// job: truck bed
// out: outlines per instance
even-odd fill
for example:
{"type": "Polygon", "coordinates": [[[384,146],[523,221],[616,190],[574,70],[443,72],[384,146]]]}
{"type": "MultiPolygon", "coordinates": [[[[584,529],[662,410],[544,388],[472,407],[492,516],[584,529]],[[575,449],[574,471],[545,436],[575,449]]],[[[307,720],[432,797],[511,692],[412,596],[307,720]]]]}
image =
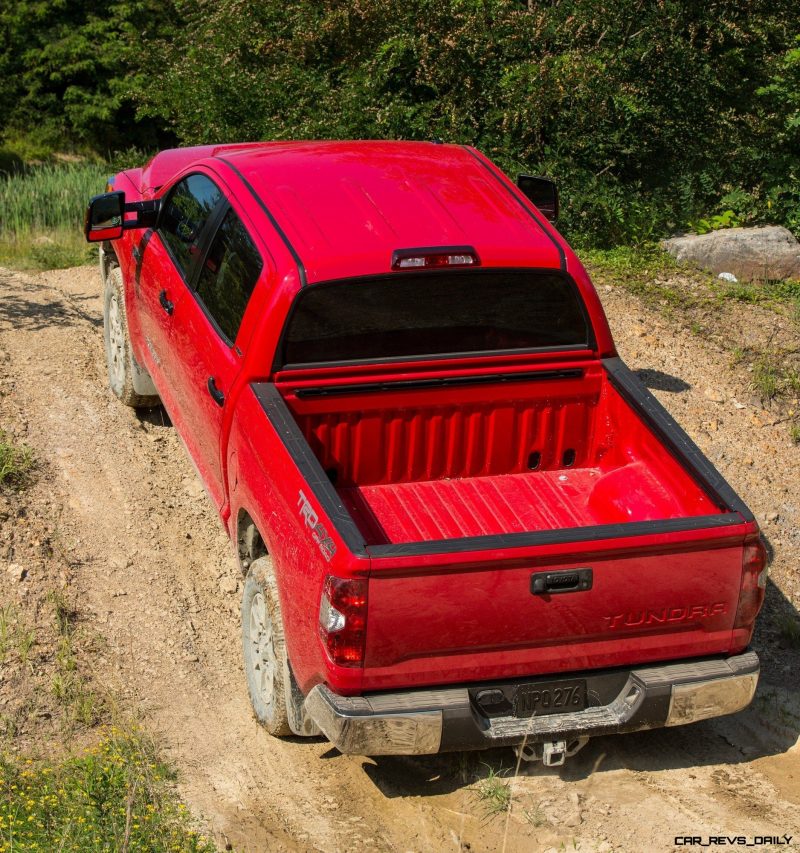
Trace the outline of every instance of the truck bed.
{"type": "Polygon", "coordinates": [[[494,385],[429,388],[337,389],[334,393],[305,390],[287,395],[287,402],[302,432],[369,545],[395,544],[717,514],[721,510],[649,431],[596,365],[577,368],[524,373],[494,385]]]}
{"type": "MultiPolygon", "coordinates": [[[[431,480],[414,483],[396,483],[339,489],[345,504],[370,544],[412,542],[598,525],[618,520],[610,507],[599,504],[592,497],[606,475],[597,467],[571,470],[559,470],[467,478],[431,480]]],[[[639,463],[633,463],[624,469],[625,478],[631,487],[652,497],[658,495],[663,506],[669,504],[671,498],[647,469],[639,463]]],[[[639,512],[636,520],[652,520],[653,512],[639,512]]]]}

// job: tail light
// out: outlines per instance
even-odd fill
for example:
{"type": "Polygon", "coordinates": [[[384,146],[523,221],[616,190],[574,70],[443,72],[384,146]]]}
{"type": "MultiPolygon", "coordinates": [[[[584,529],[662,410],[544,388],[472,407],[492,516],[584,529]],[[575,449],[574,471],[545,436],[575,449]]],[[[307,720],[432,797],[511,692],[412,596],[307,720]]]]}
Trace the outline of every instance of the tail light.
{"type": "Polygon", "coordinates": [[[321,637],[329,656],[334,663],[345,666],[363,666],[366,636],[367,581],[363,579],[343,579],[328,575],[325,582],[321,599],[319,619],[321,637]]]}
{"type": "Polygon", "coordinates": [[[767,558],[766,550],[760,537],[745,543],[743,551],[742,578],[734,629],[751,629],[754,621],[763,603],[768,573],[767,558]]]}

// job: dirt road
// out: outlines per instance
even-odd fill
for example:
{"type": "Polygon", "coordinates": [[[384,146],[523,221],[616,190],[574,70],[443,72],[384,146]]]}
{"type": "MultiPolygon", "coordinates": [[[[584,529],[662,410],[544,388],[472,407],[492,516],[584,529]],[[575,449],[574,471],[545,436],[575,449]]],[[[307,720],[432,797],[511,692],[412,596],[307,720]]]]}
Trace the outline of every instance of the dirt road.
{"type": "MultiPolygon", "coordinates": [[[[143,417],[121,407],[107,392],[101,334],[100,282],[96,268],[84,267],[32,276],[0,270],[0,366],[4,375],[0,410],[45,464],[40,492],[56,522],[59,547],[71,556],[69,581],[87,623],[99,638],[88,662],[95,679],[158,735],[179,773],[181,794],[223,847],[228,841],[238,850],[407,851],[672,850],[675,836],[800,836],[800,650],[784,636],[800,602],[800,449],[791,445],[785,430],[749,399],[747,374],[730,367],[723,349],[684,330],[674,330],[623,291],[601,289],[621,353],[732,482],[765,525],[775,556],[767,608],[756,642],[765,664],[758,698],[746,713],[681,729],[596,739],[560,771],[524,765],[516,775],[510,749],[477,756],[376,759],[341,756],[321,740],[278,742],[259,729],[251,716],[240,661],[238,614],[240,585],[232,552],[182,446],[161,409],[143,417]],[[474,788],[489,769],[511,771],[512,814],[486,818],[488,802],[474,788]]],[[[46,555],[31,564],[17,594],[49,569],[46,555]]]]}

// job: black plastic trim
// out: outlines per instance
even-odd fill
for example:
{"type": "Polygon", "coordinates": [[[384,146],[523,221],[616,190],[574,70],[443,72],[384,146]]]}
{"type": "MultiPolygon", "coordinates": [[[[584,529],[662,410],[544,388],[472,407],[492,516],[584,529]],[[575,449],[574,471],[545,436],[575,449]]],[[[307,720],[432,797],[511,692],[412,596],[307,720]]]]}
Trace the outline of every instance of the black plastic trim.
{"type": "Polygon", "coordinates": [[[400,364],[411,362],[430,362],[457,359],[475,359],[513,355],[586,352],[590,357],[594,352],[591,344],[579,344],[577,345],[542,347],[534,350],[523,350],[519,349],[505,350],[486,350],[463,353],[456,352],[452,353],[430,354],[419,356],[388,357],[339,361],[277,364],[273,366],[274,372],[285,371],[299,371],[323,368],[346,367],[367,365],[400,364]]]}
{"type": "Polygon", "coordinates": [[[591,590],[593,585],[593,569],[588,567],[550,572],[536,572],[531,575],[530,582],[530,592],[535,595],[545,595],[564,594],[591,590]]]}
{"type": "Polygon", "coordinates": [[[160,198],[155,200],[133,202],[126,202],[124,206],[125,212],[134,212],[138,214],[137,219],[132,222],[124,222],[123,226],[125,230],[139,228],[154,227],[158,217],[161,202],[160,198]]]}
{"type": "Polygon", "coordinates": [[[295,261],[298,271],[301,287],[308,286],[307,277],[305,267],[297,251],[280,225],[274,216],[249,182],[233,163],[229,160],[225,158],[217,156],[216,158],[227,165],[238,177],[246,187],[267,217],[275,230],[278,234],[295,261]]]}
{"type": "Polygon", "coordinates": [[[721,507],[739,514],[744,521],[751,522],[755,519],[752,512],[715,467],[638,378],[618,356],[601,360],[613,386],[637,411],[693,477],[721,507]]]}
{"type": "Polygon", "coordinates": [[[361,532],[345,507],[327,475],[311,449],[279,392],[273,383],[259,382],[250,385],[263,409],[285,446],[290,456],[298,468],[305,482],[351,552],[358,556],[367,556],[367,549],[361,532]]]}
{"type": "Polygon", "coordinates": [[[567,267],[565,251],[559,242],[550,232],[549,227],[539,217],[534,211],[529,208],[525,202],[517,195],[516,191],[504,183],[496,174],[487,163],[470,148],[467,146],[462,146],[495,180],[539,226],[545,235],[554,245],[559,253],[561,269],[566,272],[567,267]]]}
{"type": "Polygon", "coordinates": [[[138,296],[139,290],[141,273],[143,264],[145,251],[154,232],[152,228],[148,228],[143,235],[139,243],[135,248],[138,250],[138,254],[134,255],[136,264],[135,268],[134,279],[136,291],[138,296]]]}
{"type": "Polygon", "coordinates": [[[493,549],[499,549],[623,538],[652,534],[678,532],[715,528],[723,528],[741,524],[742,520],[738,515],[730,513],[661,520],[600,525],[578,528],[565,528],[543,531],[480,536],[422,542],[373,545],[366,546],[371,557],[398,557],[457,553],[493,549]]]}
{"type": "Polygon", "coordinates": [[[470,376],[442,377],[427,379],[402,380],[382,382],[369,382],[330,386],[318,386],[295,389],[295,396],[301,399],[311,397],[325,397],[352,394],[389,392],[400,390],[411,390],[431,388],[443,388],[500,383],[529,382],[581,378],[585,375],[583,369],[546,370],[535,372],[484,374],[470,376]]]}

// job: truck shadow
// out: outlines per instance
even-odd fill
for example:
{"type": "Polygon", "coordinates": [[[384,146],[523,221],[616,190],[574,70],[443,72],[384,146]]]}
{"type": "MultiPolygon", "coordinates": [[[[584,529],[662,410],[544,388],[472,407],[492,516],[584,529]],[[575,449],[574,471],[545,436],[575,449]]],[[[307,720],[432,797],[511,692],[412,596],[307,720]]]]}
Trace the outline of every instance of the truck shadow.
{"type": "Polygon", "coordinates": [[[3,292],[0,301],[0,327],[30,331],[37,331],[48,328],[78,326],[88,324],[96,328],[101,328],[103,324],[102,319],[93,312],[85,311],[81,305],[81,297],[59,297],[51,298],[45,295],[46,288],[32,283],[26,283],[15,279],[8,288],[4,287],[5,281],[0,276],[0,287],[4,291],[13,287],[13,292],[3,292]]]}
{"type": "Polygon", "coordinates": [[[169,415],[163,405],[159,404],[150,408],[135,409],[135,416],[141,425],[146,428],[145,425],[157,429],[163,428],[168,429],[172,429],[172,423],[169,415]]]}
{"type": "Polygon", "coordinates": [[[648,368],[644,368],[633,371],[639,379],[648,389],[675,393],[680,393],[691,389],[691,385],[683,380],[656,369],[648,368]]]}
{"type": "Polygon", "coordinates": [[[556,776],[567,782],[586,779],[598,773],[627,769],[634,772],[672,770],[702,766],[748,764],[768,757],[783,754],[800,739],[800,695],[796,675],[800,668],[800,615],[776,585],[768,581],[765,604],[752,645],[759,655],[762,666],[759,684],[752,706],[738,714],[678,727],[594,738],[577,754],[560,767],[547,768],[538,763],[519,763],[511,749],[495,749],[478,752],[413,757],[379,756],[365,761],[362,766],[364,772],[386,798],[442,795],[469,788],[490,773],[505,776],[556,776]]]}

